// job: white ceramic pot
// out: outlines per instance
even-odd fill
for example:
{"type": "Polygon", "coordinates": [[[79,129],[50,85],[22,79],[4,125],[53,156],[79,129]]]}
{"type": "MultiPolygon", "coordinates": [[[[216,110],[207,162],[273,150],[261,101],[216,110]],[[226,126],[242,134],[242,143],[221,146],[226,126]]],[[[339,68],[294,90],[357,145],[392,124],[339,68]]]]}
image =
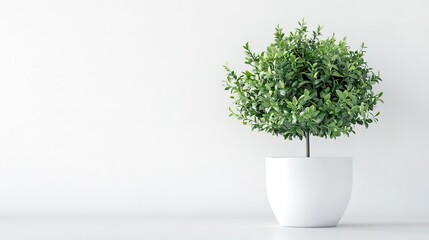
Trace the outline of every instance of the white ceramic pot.
{"type": "Polygon", "coordinates": [[[346,210],[352,190],[352,158],[348,157],[331,157],[321,158],[317,157],[303,158],[270,158],[266,158],[266,183],[268,198],[272,209],[280,225],[291,227],[332,227],[336,226],[346,210]]]}

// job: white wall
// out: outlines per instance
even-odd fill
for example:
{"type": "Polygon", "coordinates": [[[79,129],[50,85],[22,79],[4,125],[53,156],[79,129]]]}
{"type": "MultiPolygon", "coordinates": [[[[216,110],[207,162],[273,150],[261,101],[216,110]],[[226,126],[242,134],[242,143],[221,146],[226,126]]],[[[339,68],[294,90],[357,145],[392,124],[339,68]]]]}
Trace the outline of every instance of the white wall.
{"type": "Polygon", "coordinates": [[[257,133],[226,116],[230,100],[221,85],[225,75],[221,65],[227,63],[239,69],[243,66],[242,44],[249,41],[255,50],[260,51],[271,41],[274,28],[278,23],[288,31],[295,27],[298,20],[305,17],[311,27],[321,23],[327,36],[336,31],[337,37],[347,36],[350,44],[356,48],[364,40],[368,46],[367,60],[374,68],[381,71],[384,82],[378,87],[385,92],[380,122],[366,130],[359,127],[356,135],[335,140],[313,139],[312,154],[320,156],[355,156],[355,185],[347,216],[429,216],[429,161],[427,153],[428,119],[429,14],[429,3],[423,0],[393,1],[244,1],[199,1],[195,0],[163,1],[114,0],[34,1],[0,0],[0,215],[271,215],[264,188],[264,157],[271,155],[303,155],[305,145],[298,140],[290,142],[262,133],[257,133]]]}

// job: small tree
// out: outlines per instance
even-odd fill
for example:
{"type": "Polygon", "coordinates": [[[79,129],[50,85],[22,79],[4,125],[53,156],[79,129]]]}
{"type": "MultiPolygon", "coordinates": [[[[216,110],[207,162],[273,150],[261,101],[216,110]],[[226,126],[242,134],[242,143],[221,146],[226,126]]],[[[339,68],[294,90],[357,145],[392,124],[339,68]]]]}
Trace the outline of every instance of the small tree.
{"type": "Polygon", "coordinates": [[[295,138],[306,139],[306,156],[310,158],[310,136],[335,138],[343,134],[355,133],[353,129],[356,124],[363,125],[367,128],[369,123],[376,122],[379,112],[373,113],[375,105],[381,100],[382,92],[378,93],[374,92],[373,86],[381,81],[379,74],[375,74],[364,59],[365,47],[363,43],[358,51],[351,50],[344,39],[337,41],[334,36],[321,40],[321,27],[309,34],[304,20],[294,32],[286,35],[280,27],[275,28],[274,42],[268,46],[266,50],[258,54],[251,51],[247,42],[244,46],[245,54],[245,64],[250,66],[250,70],[237,73],[226,66],[227,76],[224,89],[230,91],[233,102],[234,110],[230,107],[231,116],[238,118],[245,125],[250,125],[253,130],[265,131],[274,135],[280,135],[287,139],[295,138]]]}

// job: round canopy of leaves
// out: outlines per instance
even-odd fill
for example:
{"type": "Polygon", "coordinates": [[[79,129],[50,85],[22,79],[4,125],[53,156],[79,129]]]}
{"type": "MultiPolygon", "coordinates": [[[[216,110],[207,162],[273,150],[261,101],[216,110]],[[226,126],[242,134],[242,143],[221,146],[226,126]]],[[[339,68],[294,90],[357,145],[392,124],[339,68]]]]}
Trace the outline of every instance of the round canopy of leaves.
{"type": "Polygon", "coordinates": [[[381,100],[382,93],[374,93],[373,86],[381,81],[379,74],[375,74],[364,59],[365,49],[364,43],[358,51],[351,50],[344,39],[337,41],[334,36],[320,40],[321,32],[320,26],[309,35],[305,22],[301,22],[296,30],[287,35],[277,26],[275,33],[274,43],[270,44],[264,52],[256,53],[251,51],[247,42],[244,46],[246,56],[245,64],[249,66],[249,70],[237,73],[226,66],[227,76],[225,87],[231,94],[234,109],[230,108],[231,114],[253,129],[283,136],[286,140],[296,137],[302,139],[307,133],[314,136],[335,138],[343,134],[355,133],[353,129],[356,124],[367,126],[371,123],[376,121],[379,113],[373,113],[375,105],[381,100]]]}

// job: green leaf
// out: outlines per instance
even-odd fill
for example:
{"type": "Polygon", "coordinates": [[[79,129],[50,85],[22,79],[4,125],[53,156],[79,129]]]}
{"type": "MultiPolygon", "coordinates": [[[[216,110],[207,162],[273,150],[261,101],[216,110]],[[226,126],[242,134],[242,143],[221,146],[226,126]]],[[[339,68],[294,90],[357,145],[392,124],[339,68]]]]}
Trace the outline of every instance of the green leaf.
{"type": "Polygon", "coordinates": [[[295,104],[295,107],[298,103],[298,101],[296,97],[294,96],[293,95],[292,102],[294,106],[295,104]]]}
{"type": "Polygon", "coordinates": [[[336,90],[336,92],[337,96],[341,99],[343,99],[343,94],[340,90],[336,90]]]}
{"type": "Polygon", "coordinates": [[[301,87],[306,84],[310,83],[310,81],[302,81],[297,84],[298,88],[301,87]]]}
{"type": "Polygon", "coordinates": [[[329,93],[324,96],[324,100],[326,103],[329,99],[330,101],[331,94],[329,93]]]}
{"type": "Polygon", "coordinates": [[[243,47],[245,50],[249,50],[249,44],[247,41],[243,47]]]}
{"type": "Polygon", "coordinates": [[[335,77],[343,77],[343,75],[342,75],[337,72],[333,72],[331,75],[335,77]]]}

